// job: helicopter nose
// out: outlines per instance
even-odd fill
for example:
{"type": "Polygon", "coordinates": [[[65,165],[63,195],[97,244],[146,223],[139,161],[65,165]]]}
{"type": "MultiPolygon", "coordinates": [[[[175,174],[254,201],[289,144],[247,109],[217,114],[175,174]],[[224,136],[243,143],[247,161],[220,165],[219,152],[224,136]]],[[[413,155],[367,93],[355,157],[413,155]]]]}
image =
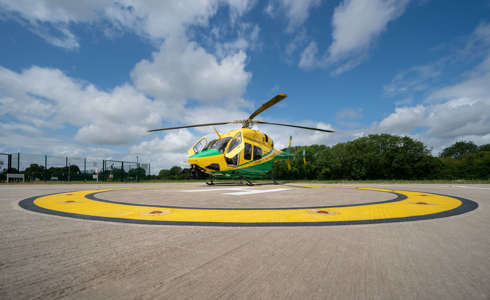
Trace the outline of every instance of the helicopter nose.
{"type": "Polygon", "coordinates": [[[218,159],[218,157],[216,157],[211,160],[210,159],[194,158],[189,158],[187,162],[191,165],[195,165],[207,171],[220,171],[220,165],[218,159]]]}
{"type": "Polygon", "coordinates": [[[189,156],[187,160],[189,164],[198,166],[203,169],[210,171],[220,171],[220,163],[223,158],[223,154],[215,149],[209,149],[189,156]]]}

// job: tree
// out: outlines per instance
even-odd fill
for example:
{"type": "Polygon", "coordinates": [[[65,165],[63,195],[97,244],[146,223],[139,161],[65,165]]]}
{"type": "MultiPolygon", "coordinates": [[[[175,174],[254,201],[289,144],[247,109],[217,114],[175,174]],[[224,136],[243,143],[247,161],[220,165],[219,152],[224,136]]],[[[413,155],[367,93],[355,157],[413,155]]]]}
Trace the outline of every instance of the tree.
{"type": "Polygon", "coordinates": [[[166,169],[161,169],[163,170],[160,170],[158,177],[161,179],[169,179],[170,175],[170,171],[166,169]]]}
{"type": "Polygon", "coordinates": [[[479,146],[478,151],[486,151],[490,152],[490,144],[487,144],[479,146]]]}
{"type": "Polygon", "coordinates": [[[449,157],[457,159],[461,159],[462,156],[466,153],[473,153],[478,152],[478,146],[473,143],[474,142],[460,141],[462,142],[457,142],[450,146],[446,148],[442,151],[440,156],[443,157],[449,157]]]}
{"type": "Polygon", "coordinates": [[[144,168],[139,167],[139,168],[132,169],[128,171],[128,176],[133,178],[137,180],[141,180],[141,179],[145,178],[146,172],[144,168]]]}
{"type": "Polygon", "coordinates": [[[24,173],[27,180],[31,180],[42,179],[46,177],[46,171],[44,167],[37,164],[32,164],[27,168],[25,169],[24,173]]]}
{"type": "Polygon", "coordinates": [[[116,168],[112,170],[113,180],[114,181],[124,181],[124,178],[125,180],[127,173],[123,170],[125,169],[120,168],[116,168]]]}
{"type": "Polygon", "coordinates": [[[177,177],[178,176],[182,173],[182,168],[178,166],[173,166],[170,170],[169,172],[171,176],[177,177]]]}

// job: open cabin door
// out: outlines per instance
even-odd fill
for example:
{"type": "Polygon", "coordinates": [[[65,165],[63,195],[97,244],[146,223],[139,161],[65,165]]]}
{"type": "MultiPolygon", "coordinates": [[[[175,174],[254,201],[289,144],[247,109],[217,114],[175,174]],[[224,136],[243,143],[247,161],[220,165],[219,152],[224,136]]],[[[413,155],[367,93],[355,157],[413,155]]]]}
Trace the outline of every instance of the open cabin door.
{"type": "Polygon", "coordinates": [[[239,162],[240,153],[243,151],[244,147],[244,140],[243,140],[241,132],[238,132],[232,139],[229,143],[225,152],[225,157],[228,164],[238,166],[239,162]]]}
{"type": "Polygon", "coordinates": [[[208,144],[208,140],[206,136],[203,136],[189,149],[187,155],[190,156],[191,156],[202,151],[207,145],[208,144]]]}

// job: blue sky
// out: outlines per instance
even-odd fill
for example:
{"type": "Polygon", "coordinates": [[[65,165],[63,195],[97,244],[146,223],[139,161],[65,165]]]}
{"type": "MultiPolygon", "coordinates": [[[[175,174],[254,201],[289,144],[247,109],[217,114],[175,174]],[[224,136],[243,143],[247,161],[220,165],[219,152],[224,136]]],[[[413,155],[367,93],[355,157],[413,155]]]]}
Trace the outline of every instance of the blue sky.
{"type": "MultiPolygon", "coordinates": [[[[291,134],[296,145],[323,144],[330,145],[374,133],[387,133],[410,136],[427,144],[435,154],[456,141],[471,140],[478,144],[490,144],[490,1],[382,0],[280,0],[132,1],[128,0],[70,1],[21,1],[0,0],[0,32],[2,39],[0,50],[0,152],[19,152],[135,160],[136,154],[158,168],[185,164],[186,151],[200,135],[212,135],[212,127],[147,135],[147,129],[186,124],[241,119],[280,91],[289,95],[286,100],[261,115],[257,119],[300,124],[337,130],[334,134],[315,133],[279,127],[262,126],[258,128],[270,134],[280,148],[285,145],[291,134]]],[[[225,126],[217,129],[224,131],[234,126],[225,126]]]]}

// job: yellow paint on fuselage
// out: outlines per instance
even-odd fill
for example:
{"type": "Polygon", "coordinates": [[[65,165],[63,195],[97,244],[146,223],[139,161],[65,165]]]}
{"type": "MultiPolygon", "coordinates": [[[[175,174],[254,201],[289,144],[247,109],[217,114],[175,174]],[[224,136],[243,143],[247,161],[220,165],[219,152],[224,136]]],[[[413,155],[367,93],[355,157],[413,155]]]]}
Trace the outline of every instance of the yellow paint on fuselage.
{"type": "Polygon", "coordinates": [[[209,173],[218,173],[233,171],[239,172],[241,169],[253,167],[269,162],[284,152],[273,148],[274,144],[270,137],[259,131],[247,128],[241,128],[239,129],[232,130],[220,135],[220,139],[229,137],[232,138],[241,132],[241,136],[244,142],[250,144],[253,148],[260,147],[262,151],[262,158],[256,160],[253,156],[253,149],[251,159],[246,159],[244,149],[240,152],[237,165],[229,164],[226,160],[225,155],[227,152],[231,139],[226,146],[224,153],[216,155],[193,158],[190,155],[187,160],[189,164],[197,165],[209,173]],[[206,167],[212,164],[219,164],[219,171],[214,170],[206,167]]]}

